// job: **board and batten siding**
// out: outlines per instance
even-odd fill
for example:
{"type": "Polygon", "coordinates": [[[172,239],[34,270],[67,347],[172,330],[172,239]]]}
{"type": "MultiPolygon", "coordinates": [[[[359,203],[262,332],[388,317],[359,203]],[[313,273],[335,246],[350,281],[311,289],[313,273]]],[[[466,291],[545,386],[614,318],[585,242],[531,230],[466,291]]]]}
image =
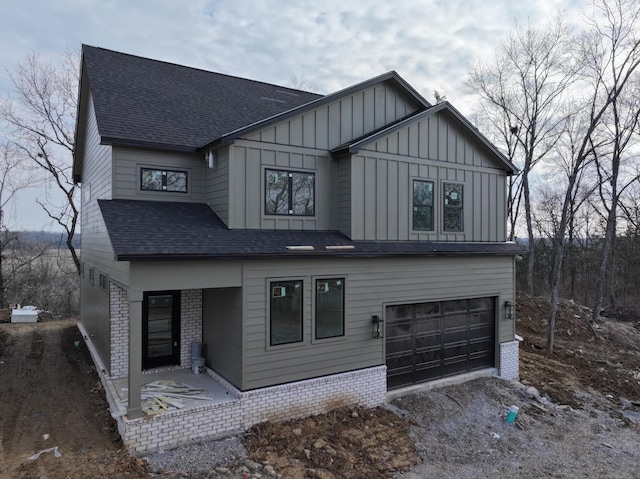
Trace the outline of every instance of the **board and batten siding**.
{"type": "Polygon", "coordinates": [[[215,151],[215,156],[212,168],[207,167],[205,170],[205,200],[222,221],[228,226],[229,220],[229,147],[225,146],[215,151]]]}
{"type": "Polygon", "coordinates": [[[203,154],[191,154],[127,148],[113,146],[113,199],[195,202],[204,202],[205,176],[206,161],[203,154]],[[141,191],[140,186],[140,167],[187,171],[188,177],[187,193],[163,191],[159,192],[151,191],[141,191]]]}
{"type": "Polygon", "coordinates": [[[229,217],[227,226],[232,229],[282,229],[305,230],[326,230],[331,228],[331,170],[329,153],[325,151],[285,146],[266,145],[255,141],[238,140],[230,148],[229,175],[229,217]],[[265,171],[268,168],[309,172],[315,174],[315,216],[265,215],[265,171]]]}
{"type": "Polygon", "coordinates": [[[243,341],[242,312],[242,287],[233,288],[203,289],[203,339],[207,365],[239,389],[242,383],[242,351],[243,341]]]}
{"type": "MultiPolygon", "coordinates": [[[[245,340],[243,389],[246,390],[385,364],[385,340],[372,338],[372,315],[384,316],[387,305],[481,297],[498,297],[498,306],[506,300],[514,301],[513,257],[466,257],[347,258],[297,259],[278,261],[246,261],[243,268],[245,340]],[[268,286],[269,280],[298,278],[304,280],[303,313],[303,343],[274,347],[268,347],[268,315],[269,305],[268,286]],[[346,317],[346,334],[344,338],[313,341],[313,279],[317,277],[346,277],[345,313],[346,317]]],[[[512,341],[514,337],[514,321],[504,318],[504,308],[497,307],[498,323],[496,336],[499,342],[512,341]]]]}
{"type": "MultiPolygon", "coordinates": [[[[439,114],[402,129],[377,142],[362,148],[350,158],[350,193],[351,209],[350,230],[345,232],[354,240],[412,240],[493,242],[506,240],[506,172],[496,166],[478,145],[446,119],[443,115],[439,114]],[[412,229],[413,199],[412,195],[413,183],[417,179],[434,181],[434,231],[416,231],[412,229]],[[454,232],[443,231],[443,185],[446,182],[463,184],[463,232],[454,232]]],[[[347,222],[339,216],[341,222],[347,222]]]]}
{"type": "Polygon", "coordinates": [[[248,135],[246,139],[260,142],[273,143],[323,150],[330,150],[342,144],[364,135],[415,112],[418,107],[413,100],[407,98],[389,82],[382,82],[375,85],[316,108],[248,135]]]}

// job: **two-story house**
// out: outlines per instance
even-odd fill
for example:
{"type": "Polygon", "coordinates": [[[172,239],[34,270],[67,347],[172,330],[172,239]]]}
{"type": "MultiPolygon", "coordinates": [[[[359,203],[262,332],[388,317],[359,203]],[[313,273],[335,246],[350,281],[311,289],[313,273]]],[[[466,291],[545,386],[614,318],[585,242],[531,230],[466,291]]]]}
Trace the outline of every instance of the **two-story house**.
{"type": "Polygon", "coordinates": [[[239,432],[260,421],[317,413],[345,404],[372,406],[385,401],[387,391],[474,371],[487,371],[508,379],[518,377],[518,343],[514,339],[514,259],[520,248],[506,240],[506,178],[517,169],[448,102],[432,105],[393,71],[325,96],[92,47],[83,46],[73,179],[82,185],[82,260],[81,325],[104,380],[111,407],[126,446],[141,451],[239,432]],[[207,380],[224,389],[224,399],[151,416],[143,414],[140,387],[151,378],[176,370],[191,370],[191,343],[203,342],[207,380]],[[124,383],[125,397],[119,397],[116,385],[124,383]]]}

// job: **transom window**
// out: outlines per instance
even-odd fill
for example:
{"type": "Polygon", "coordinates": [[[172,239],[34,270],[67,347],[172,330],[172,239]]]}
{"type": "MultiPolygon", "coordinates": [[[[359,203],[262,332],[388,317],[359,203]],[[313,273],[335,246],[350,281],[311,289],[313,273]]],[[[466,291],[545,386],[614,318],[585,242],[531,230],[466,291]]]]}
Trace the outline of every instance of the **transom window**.
{"type": "Polygon", "coordinates": [[[276,345],[293,343],[302,341],[303,336],[302,319],[302,297],[303,283],[300,279],[290,281],[273,281],[269,283],[270,305],[270,345],[276,345]]]}
{"type": "Polygon", "coordinates": [[[434,229],[433,213],[434,193],[434,185],[432,181],[414,180],[413,185],[413,229],[430,231],[434,229]]]}
{"type": "Polygon", "coordinates": [[[315,317],[315,335],[316,339],[321,339],[344,336],[344,278],[338,278],[336,279],[316,279],[316,286],[315,317]]]}
{"type": "Polygon", "coordinates": [[[444,193],[443,197],[444,201],[443,210],[443,227],[444,231],[451,231],[456,232],[463,231],[463,185],[459,184],[445,183],[443,185],[444,193]]]}
{"type": "Polygon", "coordinates": [[[140,184],[141,190],[150,191],[163,191],[187,193],[187,172],[185,171],[166,170],[147,168],[141,168],[141,173],[140,184]]]}
{"type": "Polygon", "coordinates": [[[315,213],[315,175],[312,173],[270,169],[265,169],[265,214],[270,215],[286,215],[313,216],[315,213]]]}

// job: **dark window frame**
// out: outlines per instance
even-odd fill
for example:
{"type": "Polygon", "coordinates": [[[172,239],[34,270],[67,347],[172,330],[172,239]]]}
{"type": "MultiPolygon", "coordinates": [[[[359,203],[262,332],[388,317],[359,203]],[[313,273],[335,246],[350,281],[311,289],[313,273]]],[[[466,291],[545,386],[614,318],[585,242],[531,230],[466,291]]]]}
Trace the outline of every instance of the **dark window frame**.
{"type": "Polygon", "coordinates": [[[435,211],[434,205],[435,193],[435,182],[431,180],[427,180],[423,179],[415,178],[412,183],[412,188],[411,192],[412,198],[412,221],[411,226],[413,231],[431,231],[431,232],[435,230],[435,219],[434,215],[435,211]],[[416,200],[415,193],[416,183],[426,183],[431,185],[431,204],[416,204],[416,200]],[[416,227],[416,210],[419,208],[431,208],[431,222],[430,227],[424,228],[420,228],[416,227]]]}
{"type": "Polygon", "coordinates": [[[140,172],[139,177],[140,181],[139,185],[141,191],[150,192],[175,193],[188,194],[189,190],[188,184],[189,182],[189,172],[185,170],[180,170],[146,167],[140,167],[140,172]],[[144,172],[147,171],[161,172],[162,182],[161,188],[153,188],[145,187],[143,180],[144,172]],[[167,179],[169,173],[183,174],[185,178],[184,190],[170,190],[167,188],[168,184],[167,179]]]}
{"type": "Polygon", "coordinates": [[[263,196],[264,202],[264,214],[270,216],[285,216],[308,217],[315,217],[316,197],[316,176],[315,171],[293,170],[286,170],[275,168],[264,168],[264,192],[263,196]],[[268,190],[267,185],[270,172],[275,172],[281,174],[286,175],[287,179],[287,185],[286,189],[288,198],[287,199],[287,211],[282,213],[268,211],[268,205],[267,196],[268,190]],[[293,175],[305,175],[313,177],[313,187],[311,192],[313,205],[311,214],[303,214],[294,212],[293,178],[293,175]]]}
{"type": "Polygon", "coordinates": [[[108,279],[107,275],[101,272],[99,272],[99,286],[101,290],[106,292],[108,288],[108,279]]]}
{"type": "Polygon", "coordinates": [[[89,282],[91,286],[94,286],[94,279],[95,275],[94,268],[92,265],[89,269],[89,282]]]}
{"type": "Polygon", "coordinates": [[[464,184],[453,182],[443,182],[442,189],[442,204],[443,208],[442,215],[442,227],[444,232],[464,232],[464,184]],[[447,211],[457,211],[459,215],[459,219],[460,225],[459,229],[449,228],[447,226],[447,211]],[[459,201],[459,205],[451,204],[447,203],[450,199],[447,190],[448,186],[460,187],[460,199],[456,199],[455,201],[459,201]]]}
{"type": "Polygon", "coordinates": [[[269,334],[268,343],[270,347],[277,347],[287,345],[296,345],[304,342],[304,279],[273,279],[268,281],[269,309],[269,334]],[[274,320],[276,316],[274,309],[274,299],[279,298],[286,297],[286,287],[292,285],[294,289],[297,283],[299,292],[298,296],[298,316],[299,335],[298,339],[279,341],[274,341],[274,333],[277,333],[277,329],[274,325],[274,320]],[[275,289],[285,288],[285,296],[279,296],[282,292],[275,289]]]}
{"type": "Polygon", "coordinates": [[[321,278],[314,278],[314,340],[319,341],[329,339],[342,338],[346,336],[346,277],[333,277],[327,278],[323,277],[321,278]],[[324,291],[320,291],[319,286],[323,283],[331,282],[332,281],[341,281],[341,311],[342,315],[341,322],[341,333],[332,335],[320,336],[318,333],[319,320],[318,307],[319,302],[318,299],[320,294],[324,294],[324,291]]]}

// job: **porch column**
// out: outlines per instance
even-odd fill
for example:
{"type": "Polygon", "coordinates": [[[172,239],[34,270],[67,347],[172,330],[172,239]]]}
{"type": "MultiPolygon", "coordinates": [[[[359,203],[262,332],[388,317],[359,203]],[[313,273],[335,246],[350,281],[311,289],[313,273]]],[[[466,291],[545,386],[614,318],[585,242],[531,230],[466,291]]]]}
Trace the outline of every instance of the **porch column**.
{"type": "Polygon", "coordinates": [[[127,415],[129,419],[134,419],[142,417],[141,396],[142,344],[142,310],[143,292],[130,290],[128,292],[129,315],[128,362],[128,406],[127,415]]]}

